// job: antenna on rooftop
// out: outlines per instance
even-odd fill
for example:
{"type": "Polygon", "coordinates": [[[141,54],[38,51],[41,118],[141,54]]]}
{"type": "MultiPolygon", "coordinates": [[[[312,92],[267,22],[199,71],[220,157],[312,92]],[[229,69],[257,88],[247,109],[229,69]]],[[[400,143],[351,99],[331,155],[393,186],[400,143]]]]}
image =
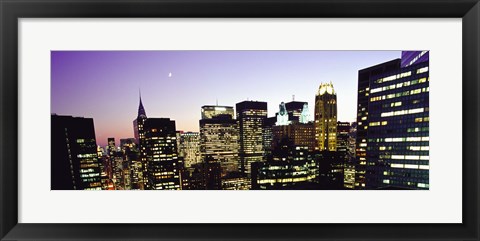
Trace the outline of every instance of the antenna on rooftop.
{"type": "Polygon", "coordinates": [[[295,95],[292,95],[292,101],[295,101],[295,95]]]}

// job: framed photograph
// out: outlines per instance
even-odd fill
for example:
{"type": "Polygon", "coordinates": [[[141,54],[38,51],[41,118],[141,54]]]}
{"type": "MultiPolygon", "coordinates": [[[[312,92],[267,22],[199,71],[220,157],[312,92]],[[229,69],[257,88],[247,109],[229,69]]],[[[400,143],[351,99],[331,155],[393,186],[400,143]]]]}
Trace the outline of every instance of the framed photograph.
{"type": "Polygon", "coordinates": [[[81,0],[45,1],[7,1],[0,1],[1,23],[1,127],[0,135],[1,211],[0,240],[213,240],[277,240],[385,240],[479,240],[478,203],[478,140],[479,22],[480,6],[477,0],[457,1],[272,1],[97,1],[81,0]]]}

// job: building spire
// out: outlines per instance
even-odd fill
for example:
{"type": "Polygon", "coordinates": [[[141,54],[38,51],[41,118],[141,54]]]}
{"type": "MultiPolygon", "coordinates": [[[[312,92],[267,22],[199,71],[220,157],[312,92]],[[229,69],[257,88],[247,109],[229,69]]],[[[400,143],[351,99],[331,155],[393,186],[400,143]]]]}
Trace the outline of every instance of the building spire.
{"type": "Polygon", "coordinates": [[[147,117],[146,114],[142,101],[141,96],[141,91],[139,88],[139,104],[138,113],[138,117],[142,117],[145,118],[147,117]]]}

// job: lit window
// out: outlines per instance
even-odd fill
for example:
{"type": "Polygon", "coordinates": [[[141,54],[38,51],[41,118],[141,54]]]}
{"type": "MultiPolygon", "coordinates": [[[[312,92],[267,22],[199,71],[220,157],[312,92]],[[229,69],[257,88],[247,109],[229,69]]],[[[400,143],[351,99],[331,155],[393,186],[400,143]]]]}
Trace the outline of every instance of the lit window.
{"type": "Polygon", "coordinates": [[[428,72],[429,68],[428,66],[426,67],[424,67],[417,70],[417,74],[428,72]]]}

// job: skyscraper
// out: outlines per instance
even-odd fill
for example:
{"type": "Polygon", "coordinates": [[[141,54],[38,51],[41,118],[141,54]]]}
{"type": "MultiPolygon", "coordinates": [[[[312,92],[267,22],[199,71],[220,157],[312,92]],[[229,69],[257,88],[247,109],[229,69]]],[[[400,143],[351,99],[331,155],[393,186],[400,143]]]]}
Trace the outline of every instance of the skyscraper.
{"type": "Polygon", "coordinates": [[[344,187],[347,189],[354,189],[355,187],[355,153],[356,140],[357,124],[358,123],[354,122],[350,125],[350,129],[348,133],[347,146],[347,157],[344,168],[344,187]]]}
{"type": "Polygon", "coordinates": [[[188,168],[195,164],[201,162],[200,141],[200,136],[199,132],[185,132],[180,134],[180,138],[179,155],[181,155],[184,159],[184,163],[186,168],[188,168]]]}
{"type": "Polygon", "coordinates": [[[273,189],[277,190],[284,189],[314,189],[317,185],[315,182],[317,170],[317,163],[306,147],[302,146],[296,146],[292,141],[287,138],[283,138],[272,150],[272,154],[266,162],[256,162],[252,163],[252,168],[251,172],[252,180],[252,189],[273,189]]]}
{"type": "Polygon", "coordinates": [[[237,121],[233,117],[233,107],[225,106],[216,106],[215,108],[217,111],[210,113],[211,105],[202,107],[203,118],[199,121],[200,127],[200,150],[203,161],[208,156],[211,161],[220,163],[222,169],[222,173],[224,176],[228,172],[238,171],[238,149],[238,142],[239,138],[237,121]]]}
{"type": "Polygon", "coordinates": [[[337,105],[336,94],[332,83],[322,83],[319,87],[318,91],[315,98],[315,136],[317,144],[316,149],[322,151],[326,150],[331,151],[336,151],[337,120],[337,105]]]}
{"type": "Polygon", "coordinates": [[[356,155],[355,174],[355,189],[361,189],[365,188],[365,177],[367,161],[366,160],[366,151],[368,127],[368,119],[370,96],[370,79],[382,74],[392,72],[398,70],[400,67],[400,59],[393,60],[358,71],[357,111],[356,155]]]}
{"type": "Polygon", "coordinates": [[[292,122],[290,121],[289,120],[289,115],[285,106],[285,104],[286,103],[282,102],[281,103],[279,106],[279,111],[276,116],[277,118],[277,120],[275,124],[277,126],[288,125],[292,122]]]}
{"type": "Polygon", "coordinates": [[[308,104],[307,102],[295,101],[293,101],[285,103],[285,105],[287,112],[288,112],[290,121],[294,122],[298,122],[300,118],[305,104],[309,105],[308,104]]]}
{"type": "MultiPolygon", "coordinates": [[[[360,122],[357,132],[357,145],[365,155],[359,156],[360,163],[364,162],[365,178],[365,185],[367,189],[386,188],[429,189],[429,72],[428,51],[415,51],[416,53],[402,53],[402,57],[409,56],[412,60],[407,60],[404,68],[399,65],[404,61],[399,59],[382,64],[384,66],[394,62],[395,68],[368,76],[368,87],[359,88],[359,98],[361,94],[360,90],[364,90],[367,94],[368,114],[364,114],[361,108],[358,116],[360,122]],[[359,129],[364,129],[359,139],[359,129]]],[[[361,81],[367,82],[367,78],[360,80],[360,75],[371,71],[375,66],[359,72],[359,87],[361,81]]]]}
{"type": "Polygon", "coordinates": [[[141,189],[146,189],[148,185],[146,174],[147,170],[147,165],[145,143],[145,139],[144,124],[147,118],[147,117],[142,101],[140,92],[139,94],[139,104],[137,118],[133,121],[134,135],[136,142],[138,146],[139,156],[139,160],[141,163],[142,168],[142,172],[138,174],[139,182],[138,184],[141,189]]]}
{"type": "Polygon", "coordinates": [[[123,155],[123,168],[125,180],[126,189],[139,190],[143,189],[143,180],[139,180],[143,175],[142,163],[140,161],[139,156],[138,147],[134,138],[129,138],[125,139],[120,139],[120,143],[121,151],[123,155]]]}
{"type": "Polygon", "coordinates": [[[299,122],[303,124],[309,123],[310,121],[310,114],[308,106],[308,103],[304,103],[302,110],[301,114],[300,112],[299,122]]]}
{"type": "Polygon", "coordinates": [[[251,172],[251,163],[263,161],[264,152],[263,145],[263,129],[265,120],[267,117],[267,102],[249,101],[244,101],[236,104],[236,110],[237,120],[239,124],[240,138],[240,149],[239,153],[240,159],[240,171],[250,177],[251,172]]]}
{"type": "Polygon", "coordinates": [[[289,125],[279,126],[274,126],[272,132],[273,132],[272,149],[276,148],[282,139],[287,139],[293,143],[293,145],[307,148],[308,151],[314,151],[316,146],[315,135],[315,131],[313,123],[293,123],[289,125]]]}
{"type": "Polygon", "coordinates": [[[271,153],[273,146],[273,129],[278,118],[274,117],[269,117],[265,119],[263,129],[263,143],[264,155],[264,159],[265,161],[267,157],[273,153],[271,153]]]}
{"type": "Polygon", "coordinates": [[[147,116],[142,102],[141,95],[139,97],[139,104],[137,118],[133,121],[134,131],[134,136],[138,144],[140,145],[144,138],[143,126],[144,122],[147,118],[147,116]]]}
{"type": "Polygon", "coordinates": [[[216,105],[212,106],[211,105],[201,106],[201,118],[204,119],[210,119],[214,117],[214,116],[225,115],[230,115],[233,120],[235,117],[233,107],[227,106],[220,106],[216,105]]]}
{"type": "Polygon", "coordinates": [[[52,142],[51,149],[52,156],[51,165],[51,190],[101,190],[102,186],[101,179],[100,161],[98,159],[97,146],[95,136],[93,119],[87,118],[67,116],[51,115],[51,134],[52,142]]]}
{"type": "Polygon", "coordinates": [[[147,118],[144,123],[144,129],[145,137],[144,141],[145,145],[147,176],[148,189],[173,190],[181,189],[180,184],[180,169],[178,160],[176,136],[175,121],[171,120],[168,118],[147,118]]]}
{"type": "Polygon", "coordinates": [[[342,122],[338,121],[337,124],[337,151],[340,152],[340,155],[347,157],[349,134],[351,126],[349,122],[342,122]]]}

